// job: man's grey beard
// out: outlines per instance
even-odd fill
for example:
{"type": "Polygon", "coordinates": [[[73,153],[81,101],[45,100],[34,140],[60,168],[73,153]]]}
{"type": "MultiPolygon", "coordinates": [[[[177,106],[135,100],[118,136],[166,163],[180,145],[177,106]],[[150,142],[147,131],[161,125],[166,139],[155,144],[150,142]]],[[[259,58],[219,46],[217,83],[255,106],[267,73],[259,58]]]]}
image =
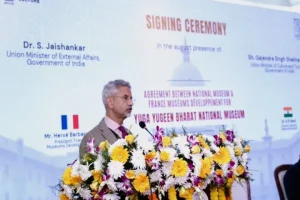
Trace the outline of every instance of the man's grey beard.
{"type": "Polygon", "coordinates": [[[128,118],[131,117],[131,113],[127,113],[124,115],[128,118]]]}

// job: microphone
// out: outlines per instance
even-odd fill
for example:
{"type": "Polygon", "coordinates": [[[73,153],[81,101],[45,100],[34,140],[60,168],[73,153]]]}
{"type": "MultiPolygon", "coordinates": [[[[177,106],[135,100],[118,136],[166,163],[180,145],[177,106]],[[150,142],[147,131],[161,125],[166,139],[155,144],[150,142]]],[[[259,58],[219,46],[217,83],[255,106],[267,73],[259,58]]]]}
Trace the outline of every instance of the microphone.
{"type": "MultiPolygon", "coordinates": [[[[141,128],[146,130],[152,137],[153,139],[153,136],[150,131],[146,128],[146,125],[144,121],[140,121],[139,124],[139,125],[141,128]]],[[[151,200],[153,200],[153,196],[151,188],[151,183],[149,178],[150,190],[151,196],[151,200]]],[[[147,173],[148,175],[148,170],[147,173]]]]}
{"type": "Polygon", "coordinates": [[[153,136],[150,131],[146,128],[146,125],[144,121],[140,121],[139,124],[139,126],[143,129],[145,129],[153,138],[153,136]]]}

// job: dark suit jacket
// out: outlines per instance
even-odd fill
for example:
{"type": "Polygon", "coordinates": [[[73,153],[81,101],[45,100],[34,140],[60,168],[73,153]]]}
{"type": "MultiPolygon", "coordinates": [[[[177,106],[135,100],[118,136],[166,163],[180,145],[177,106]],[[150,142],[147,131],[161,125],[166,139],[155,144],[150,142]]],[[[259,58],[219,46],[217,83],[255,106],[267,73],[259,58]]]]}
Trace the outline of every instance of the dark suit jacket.
{"type": "Polygon", "coordinates": [[[284,177],[284,185],[288,200],[300,200],[300,158],[299,161],[293,165],[293,166],[288,169],[284,177]]]}
{"type": "Polygon", "coordinates": [[[100,123],[87,133],[85,135],[82,140],[80,145],[79,152],[80,159],[82,159],[84,155],[87,151],[86,150],[86,145],[89,139],[95,138],[95,147],[99,146],[99,144],[103,141],[108,140],[109,143],[112,144],[118,140],[119,139],[121,139],[109,129],[105,123],[104,117],[100,122],[100,123]]]}

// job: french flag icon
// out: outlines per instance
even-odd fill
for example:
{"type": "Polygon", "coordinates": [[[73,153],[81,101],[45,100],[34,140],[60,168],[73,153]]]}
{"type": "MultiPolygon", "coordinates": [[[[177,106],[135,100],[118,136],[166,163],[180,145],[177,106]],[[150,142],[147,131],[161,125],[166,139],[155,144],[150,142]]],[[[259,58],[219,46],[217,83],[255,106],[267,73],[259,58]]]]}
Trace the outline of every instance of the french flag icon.
{"type": "Polygon", "coordinates": [[[79,115],[76,114],[71,116],[65,115],[61,115],[61,126],[62,130],[67,130],[68,128],[68,124],[72,123],[73,130],[74,129],[79,129],[79,115]],[[69,121],[70,120],[72,121],[69,121]]]}

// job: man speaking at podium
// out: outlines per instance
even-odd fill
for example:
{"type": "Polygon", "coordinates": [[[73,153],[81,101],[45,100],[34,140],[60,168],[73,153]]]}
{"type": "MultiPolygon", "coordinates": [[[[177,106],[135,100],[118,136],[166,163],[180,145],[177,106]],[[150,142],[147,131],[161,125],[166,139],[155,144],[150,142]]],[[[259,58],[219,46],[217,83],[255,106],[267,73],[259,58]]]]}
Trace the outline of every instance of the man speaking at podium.
{"type": "Polygon", "coordinates": [[[96,147],[103,141],[108,140],[111,144],[118,140],[118,139],[126,137],[126,130],[123,126],[123,121],[128,117],[130,117],[132,110],[134,100],[133,99],[131,91],[131,86],[129,82],[119,79],[120,80],[109,81],[104,87],[102,93],[102,99],[105,107],[106,113],[105,117],[100,121],[100,123],[87,133],[86,133],[81,142],[79,152],[80,159],[82,159],[85,153],[87,152],[86,145],[89,139],[94,139],[96,147]]]}

